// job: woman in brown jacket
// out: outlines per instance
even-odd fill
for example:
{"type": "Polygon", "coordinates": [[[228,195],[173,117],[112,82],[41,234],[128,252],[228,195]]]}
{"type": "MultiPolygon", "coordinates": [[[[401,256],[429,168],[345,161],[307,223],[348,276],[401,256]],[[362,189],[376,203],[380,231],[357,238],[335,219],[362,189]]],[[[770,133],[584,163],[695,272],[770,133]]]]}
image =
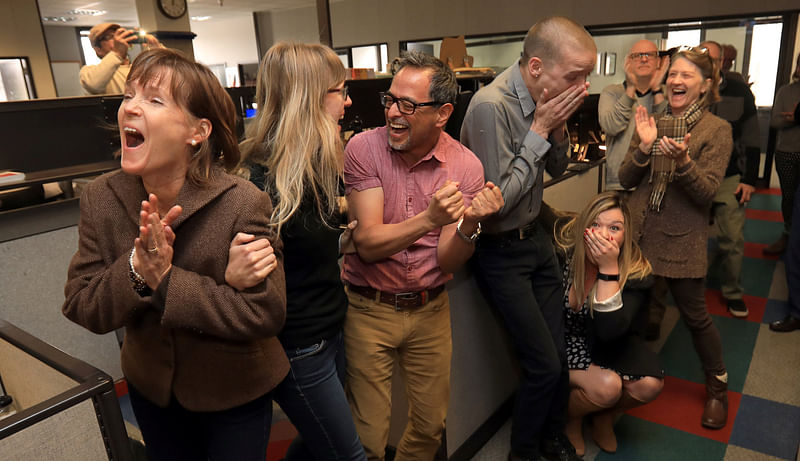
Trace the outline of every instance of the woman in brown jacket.
{"type": "Polygon", "coordinates": [[[89,184],[80,202],[79,248],[70,265],[63,314],[96,334],[126,327],[121,359],[133,406],[151,460],[264,460],[271,421],[271,391],[288,372],[288,361],[276,336],[285,321],[285,286],[280,251],[276,251],[277,267],[261,282],[239,292],[225,276],[232,241],[240,232],[278,241],[269,224],[270,198],[247,181],[225,173],[239,162],[233,103],[210,71],[172,50],[160,49],[143,52],[133,63],[118,115],[122,170],[101,177],[89,184]]]}
{"type": "Polygon", "coordinates": [[[731,128],[727,122],[708,112],[708,105],[718,100],[719,71],[705,50],[685,49],[673,55],[666,82],[667,112],[656,121],[641,106],[636,113],[636,132],[619,174],[622,185],[627,188],[636,187],[629,199],[634,231],[642,251],[652,265],[654,274],[664,278],[692,335],[694,345],[706,374],[707,399],[701,421],[702,425],[715,429],[725,426],[727,418],[727,373],[723,362],[720,336],[709,315],[704,299],[707,250],[707,231],[711,203],[726,169],[732,148],[731,128]]]}

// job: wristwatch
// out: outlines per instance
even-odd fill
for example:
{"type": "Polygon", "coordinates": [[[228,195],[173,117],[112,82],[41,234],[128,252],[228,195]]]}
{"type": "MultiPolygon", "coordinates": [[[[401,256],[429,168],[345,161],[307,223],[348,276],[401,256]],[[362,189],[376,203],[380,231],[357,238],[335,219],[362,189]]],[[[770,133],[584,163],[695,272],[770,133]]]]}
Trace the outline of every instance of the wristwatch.
{"type": "Polygon", "coordinates": [[[476,230],[472,235],[468,236],[462,231],[461,226],[463,222],[464,218],[462,216],[457,225],[456,232],[460,238],[469,243],[473,244],[481,233],[481,225],[479,222],[476,230]]]}

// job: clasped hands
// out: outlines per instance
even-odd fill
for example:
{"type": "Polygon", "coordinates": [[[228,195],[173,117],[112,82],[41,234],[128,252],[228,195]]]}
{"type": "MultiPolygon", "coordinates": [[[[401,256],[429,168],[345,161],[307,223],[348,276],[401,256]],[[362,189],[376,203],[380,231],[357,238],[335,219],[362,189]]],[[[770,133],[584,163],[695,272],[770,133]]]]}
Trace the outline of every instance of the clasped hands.
{"type": "Polygon", "coordinates": [[[462,193],[459,188],[461,183],[450,180],[446,180],[444,185],[433,194],[427,210],[431,224],[435,229],[455,222],[463,217],[464,221],[462,229],[465,233],[470,234],[475,232],[480,221],[495,213],[505,204],[500,188],[489,181],[485,183],[484,187],[473,198],[469,207],[465,207],[462,193]]]}
{"type": "Polygon", "coordinates": [[[133,263],[135,271],[142,276],[149,287],[155,290],[172,267],[173,247],[175,236],[171,226],[174,221],[182,212],[182,208],[178,205],[173,206],[163,217],[159,216],[158,199],[155,194],[149,194],[148,200],[142,202],[140,213],[139,235],[134,242],[134,248],[133,263]]]}
{"type": "MultiPolygon", "coordinates": [[[[640,139],[639,149],[649,156],[653,145],[656,141],[658,134],[656,123],[653,117],[649,115],[646,109],[642,106],[638,106],[636,110],[635,119],[637,133],[640,139]]],[[[684,141],[679,143],[665,136],[658,140],[660,149],[665,157],[675,160],[678,166],[684,166],[690,162],[689,151],[689,141],[692,133],[687,133],[684,137],[684,141]]]]}

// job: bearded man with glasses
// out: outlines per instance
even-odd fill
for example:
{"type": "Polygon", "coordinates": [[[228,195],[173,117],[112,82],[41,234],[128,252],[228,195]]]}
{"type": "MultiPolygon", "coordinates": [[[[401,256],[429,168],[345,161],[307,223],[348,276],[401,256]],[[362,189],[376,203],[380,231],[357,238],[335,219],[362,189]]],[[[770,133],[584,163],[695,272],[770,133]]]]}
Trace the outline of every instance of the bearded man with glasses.
{"type": "Polygon", "coordinates": [[[357,253],[345,255],[342,274],[349,302],[344,329],[348,387],[347,392],[357,430],[369,460],[384,460],[391,412],[391,378],[395,362],[404,370],[410,418],[397,448],[395,460],[432,460],[439,447],[448,405],[451,350],[449,299],[445,283],[452,279],[452,273],[472,255],[481,221],[501,208],[504,202],[499,188],[484,182],[483,169],[475,155],[443,131],[451,114],[458,90],[455,74],[437,58],[411,51],[392,63],[393,78],[389,91],[379,96],[385,111],[386,126],[354,136],[346,146],[344,176],[351,221],[358,220],[351,236],[357,253]]]}

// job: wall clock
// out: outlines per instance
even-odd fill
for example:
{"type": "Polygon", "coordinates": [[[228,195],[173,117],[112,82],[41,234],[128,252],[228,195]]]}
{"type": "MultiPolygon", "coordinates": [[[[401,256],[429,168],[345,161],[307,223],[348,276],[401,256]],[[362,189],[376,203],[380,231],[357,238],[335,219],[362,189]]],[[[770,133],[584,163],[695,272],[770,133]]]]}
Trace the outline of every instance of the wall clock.
{"type": "Polygon", "coordinates": [[[168,17],[173,19],[177,19],[183,16],[187,11],[187,4],[186,0],[157,0],[158,5],[163,14],[168,17]]]}

